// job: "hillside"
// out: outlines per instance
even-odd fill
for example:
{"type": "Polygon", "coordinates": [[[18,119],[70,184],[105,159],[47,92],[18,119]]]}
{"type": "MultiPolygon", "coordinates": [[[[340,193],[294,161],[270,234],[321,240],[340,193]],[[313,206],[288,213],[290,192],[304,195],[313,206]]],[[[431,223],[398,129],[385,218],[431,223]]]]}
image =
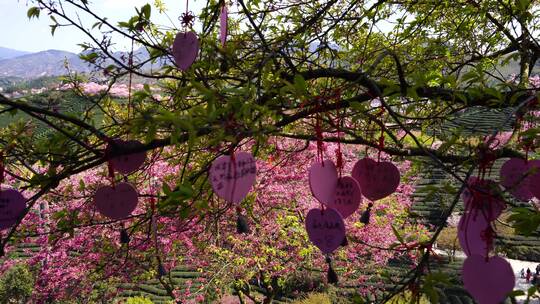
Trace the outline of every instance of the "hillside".
{"type": "Polygon", "coordinates": [[[70,69],[79,72],[89,72],[90,68],[85,62],[81,60],[77,54],[56,50],[49,50],[41,52],[25,55],[10,59],[0,60],[0,76],[12,76],[24,78],[32,78],[44,76],[50,76],[65,75],[67,72],[64,63],[66,60],[69,64],[70,69]]]}
{"type": "MultiPolygon", "coordinates": [[[[91,72],[92,68],[89,64],[79,58],[79,54],[57,50],[50,50],[29,54],[23,53],[16,57],[10,57],[2,58],[3,50],[9,50],[0,47],[0,78],[11,77],[15,77],[27,79],[32,79],[47,76],[59,76],[68,74],[65,66],[65,62],[69,63],[69,68],[72,72],[83,73],[87,73],[91,72]]],[[[149,54],[144,48],[134,51],[134,63],[141,62],[148,60],[149,54]]],[[[154,64],[147,63],[141,68],[144,70],[158,69],[165,64],[165,58],[154,64]]],[[[127,58],[127,53],[123,52],[115,52],[114,57],[123,61],[127,58]]],[[[105,62],[105,65],[114,64],[110,59],[105,62]]],[[[17,53],[12,53],[12,56],[16,56],[17,53]]]]}
{"type": "Polygon", "coordinates": [[[29,54],[29,52],[26,52],[12,49],[8,48],[0,47],[0,60],[4,59],[8,59],[17,57],[29,54]]]}

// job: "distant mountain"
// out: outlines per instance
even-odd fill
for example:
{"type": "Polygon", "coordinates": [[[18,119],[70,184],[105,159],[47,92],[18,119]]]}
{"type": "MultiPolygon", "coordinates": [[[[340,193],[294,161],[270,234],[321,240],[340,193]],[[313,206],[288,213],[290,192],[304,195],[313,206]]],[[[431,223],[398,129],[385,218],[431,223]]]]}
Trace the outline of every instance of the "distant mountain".
{"type": "Polygon", "coordinates": [[[12,49],[0,47],[0,60],[3,59],[8,59],[13,58],[24,55],[29,54],[29,52],[26,52],[12,49]]]}
{"type": "Polygon", "coordinates": [[[11,76],[25,78],[34,78],[44,76],[54,76],[67,74],[64,62],[67,61],[71,70],[79,72],[88,72],[91,70],[88,64],[79,58],[80,57],[76,54],[64,51],[54,50],[49,50],[16,57],[14,58],[0,60],[0,76],[11,76]]]}
{"type": "MultiPolygon", "coordinates": [[[[50,50],[29,54],[7,59],[1,59],[1,52],[2,48],[0,48],[0,77],[16,77],[28,79],[32,79],[45,76],[58,76],[68,74],[64,63],[67,59],[71,71],[79,73],[88,73],[92,71],[92,66],[80,59],[78,54],[64,51],[54,50],[50,50]]],[[[134,51],[134,63],[146,61],[149,57],[149,54],[144,48],[134,51]]],[[[164,58],[153,64],[148,63],[143,66],[141,70],[159,69],[167,60],[164,58]]],[[[123,62],[127,62],[128,53],[124,52],[116,52],[112,55],[117,59],[123,62]]],[[[104,65],[113,64],[113,60],[107,59],[104,65]]]]}

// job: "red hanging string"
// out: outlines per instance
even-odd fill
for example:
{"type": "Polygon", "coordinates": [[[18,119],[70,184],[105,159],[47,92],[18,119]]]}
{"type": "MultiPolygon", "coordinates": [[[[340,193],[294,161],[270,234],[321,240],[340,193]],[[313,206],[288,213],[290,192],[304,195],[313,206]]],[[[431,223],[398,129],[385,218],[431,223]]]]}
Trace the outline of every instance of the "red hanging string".
{"type": "Polygon", "coordinates": [[[127,119],[129,122],[130,116],[130,114],[132,106],[132,75],[133,61],[134,41],[135,40],[132,40],[131,49],[131,51],[129,55],[128,64],[130,69],[129,73],[128,90],[128,106],[127,119]]]}
{"type": "MultiPolygon", "coordinates": [[[[478,170],[479,172],[478,177],[479,175],[480,180],[484,180],[488,170],[491,170],[491,168],[493,164],[497,158],[496,154],[492,151],[491,152],[490,144],[494,141],[490,141],[480,146],[478,150],[479,162],[478,170]]],[[[486,140],[483,141],[486,142],[486,140]]]]}
{"type": "Polygon", "coordinates": [[[317,161],[321,162],[321,163],[324,167],[324,153],[323,155],[324,147],[323,138],[321,122],[321,117],[319,113],[317,113],[316,116],[316,120],[315,129],[317,145],[317,161]]]}
{"type": "Polygon", "coordinates": [[[111,162],[109,160],[108,165],[109,176],[113,189],[115,188],[115,175],[113,166],[111,162]]]}
{"type": "Polygon", "coordinates": [[[4,181],[5,177],[4,176],[5,172],[4,155],[3,153],[0,153],[0,188],[4,181]]]}
{"type": "Polygon", "coordinates": [[[151,165],[148,170],[149,178],[150,197],[150,205],[152,213],[153,216],[155,214],[156,206],[156,201],[154,195],[158,195],[157,194],[155,190],[155,185],[152,181],[153,174],[152,173],[153,165],[151,165]]]}
{"type": "MultiPolygon", "coordinates": [[[[317,113],[315,118],[316,120],[315,125],[315,129],[317,145],[317,161],[320,162],[323,167],[324,167],[324,147],[322,129],[321,115],[319,109],[320,111],[321,104],[320,106],[321,98],[317,96],[316,101],[315,108],[317,113]]],[[[324,206],[322,202],[320,204],[321,212],[324,213],[324,206]]]]}
{"type": "Polygon", "coordinates": [[[489,255],[489,251],[490,249],[493,245],[493,241],[496,236],[496,233],[492,227],[491,224],[488,224],[488,226],[481,234],[481,239],[486,242],[486,261],[488,261],[489,255]]]}
{"type": "Polygon", "coordinates": [[[110,179],[113,190],[115,187],[115,177],[114,168],[112,162],[110,161],[111,155],[112,141],[108,138],[105,139],[105,140],[107,144],[107,148],[106,146],[104,157],[107,162],[108,171],[108,175],[110,179]]]}
{"type": "MultiPolygon", "coordinates": [[[[383,123],[381,118],[381,131],[380,136],[378,142],[378,148],[377,146],[378,152],[378,162],[380,162],[382,150],[384,150],[385,145],[384,128],[385,130],[384,121],[383,123]]],[[[381,104],[381,109],[379,114],[377,115],[382,118],[382,114],[383,115],[385,111],[381,104]]]]}
{"type": "MultiPolygon", "coordinates": [[[[369,117],[367,122],[366,131],[367,135],[366,137],[367,141],[372,142],[373,140],[373,132],[369,129],[371,129],[371,126],[372,122],[371,117],[369,117]]],[[[365,155],[367,158],[369,150],[370,146],[369,145],[365,145],[365,155]]]]}
{"type": "MultiPolygon", "coordinates": [[[[337,139],[336,160],[336,167],[338,168],[339,176],[341,179],[344,165],[343,156],[341,148],[341,129],[343,122],[343,112],[341,112],[338,108],[337,115],[337,120],[336,124],[337,130],[337,139]]],[[[339,90],[336,93],[336,98],[339,99],[341,94],[339,90]]]]}
{"type": "Polygon", "coordinates": [[[235,148],[234,145],[231,145],[230,149],[229,147],[229,154],[231,159],[231,163],[229,168],[228,169],[228,175],[230,172],[232,166],[232,173],[231,177],[233,180],[233,186],[231,190],[231,196],[230,194],[231,201],[234,197],[236,185],[236,163],[234,149],[235,148]]]}

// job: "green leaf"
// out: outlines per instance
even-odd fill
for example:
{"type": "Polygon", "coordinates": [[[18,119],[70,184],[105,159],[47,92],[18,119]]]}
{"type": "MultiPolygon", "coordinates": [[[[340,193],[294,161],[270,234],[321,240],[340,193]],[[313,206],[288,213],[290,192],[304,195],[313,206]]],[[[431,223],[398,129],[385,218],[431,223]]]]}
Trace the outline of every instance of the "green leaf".
{"type": "Polygon", "coordinates": [[[130,24],[127,22],[120,21],[119,23],[118,21],[118,26],[124,28],[130,28],[130,24]]]}
{"type": "Polygon", "coordinates": [[[145,19],[150,19],[151,13],[151,8],[150,4],[147,4],[145,5],[141,8],[141,12],[145,19]]]}
{"type": "Polygon", "coordinates": [[[522,290],[514,290],[508,294],[508,297],[512,297],[521,296],[525,295],[525,292],[522,290]]]}
{"type": "Polygon", "coordinates": [[[184,183],[186,184],[183,184],[178,187],[178,191],[183,198],[187,199],[192,197],[194,192],[192,186],[193,185],[188,184],[184,183]]]}
{"type": "Polygon", "coordinates": [[[79,55],[80,59],[84,60],[85,61],[93,63],[99,56],[97,53],[93,52],[86,54],[81,54],[79,55]]]}
{"type": "Polygon", "coordinates": [[[95,27],[101,28],[102,23],[103,22],[99,21],[97,22],[92,25],[92,29],[97,28],[95,27]]]}
{"type": "Polygon", "coordinates": [[[536,292],[537,291],[537,287],[533,285],[534,286],[530,286],[532,287],[528,288],[527,292],[527,296],[529,297],[533,296],[536,292]]]}
{"type": "Polygon", "coordinates": [[[36,7],[31,7],[27,12],[27,17],[30,19],[32,19],[34,16],[36,19],[39,18],[40,12],[40,8],[36,7]]]}
{"type": "Polygon", "coordinates": [[[181,219],[187,219],[189,217],[190,213],[190,208],[188,206],[184,206],[184,207],[180,209],[180,213],[179,214],[181,219]]]}
{"type": "Polygon", "coordinates": [[[51,29],[51,34],[53,37],[58,26],[58,24],[53,24],[55,25],[50,25],[51,29]]]}
{"type": "Polygon", "coordinates": [[[162,188],[164,193],[166,196],[170,196],[172,192],[172,191],[167,183],[163,183],[163,184],[162,188]]]}
{"type": "Polygon", "coordinates": [[[401,244],[405,244],[403,237],[402,237],[394,226],[395,225],[391,225],[392,230],[397,239],[401,244]]]}
{"type": "Polygon", "coordinates": [[[520,208],[514,208],[510,211],[513,213],[509,216],[508,221],[512,223],[512,225],[518,234],[521,234],[526,236],[530,235],[537,230],[540,225],[540,213],[522,207],[520,208]]]}
{"type": "Polygon", "coordinates": [[[295,88],[299,94],[300,95],[305,95],[307,92],[307,84],[304,78],[300,74],[296,74],[294,77],[294,84],[295,88]]]}
{"type": "Polygon", "coordinates": [[[517,6],[520,11],[523,12],[527,11],[527,7],[528,8],[530,4],[530,0],[518,0],[517,2],[517,6]]]}

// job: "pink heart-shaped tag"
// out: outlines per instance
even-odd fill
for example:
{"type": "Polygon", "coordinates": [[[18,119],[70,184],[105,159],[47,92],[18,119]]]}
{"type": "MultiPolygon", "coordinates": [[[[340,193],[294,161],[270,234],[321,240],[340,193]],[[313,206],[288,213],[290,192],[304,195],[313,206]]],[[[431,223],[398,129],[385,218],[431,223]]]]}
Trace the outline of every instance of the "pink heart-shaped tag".
{"type": "Polygon", "coordinates": [[[175,38],[173,45],[172,51],[176,64],[180,70],[185,71],[191,66],[196,59],[200,48],[200,44],[197,35],[193,32],[187,32],[183,33],[178,33],[175,38]]]}
{"type": "Polygon", "coordinates": [[[116,184],[114,188],[110,186],[103,186],[97,190],[94,196],[94,204],[99,212],[103,215],[114,220],[119,220],[128,217],[136,208],[138,201],[138,194],[134,187],[128,183],[122,182],[117,184],[116,184]]]}
{"type": "Polygon", "coordinates": [[[458,225],[458,233],[457,233],[460,245],[467,256],[478,255],[485,257],[493,247],[493,243],[489,243],[487,242],[489,223],[480,212],[476,213],[474,211],[472,216],[468,213],[462,215],[458,225]]]}
{"type": "Polygon", "coordinates": [[[503,258],[496,256],[489,258],[486,262],[486,258],[478,255],[471,255],[464,261],[462,271],[462,276],[464,287],[473,297],[479,304],[495,304],[502,303],[510,292],[513,290],[515,283],[515,277],[511,265],[503,258]]]}
{"type": "Polygon", "coordinates": [[[327,206],[338,211],[344,219],[348,217],[354,213],[358,208],[362,200],[362,196],[360,187],[357,181],[351,177],[348,176],[344,177],[338,178],[333,201],[327,206]]]}
{"type": "Polygon", "coordinates": [[[358,182],[362,191],[362,195],[372,201],[375,201],[383,198],[395,192],[400,182],[400,173],[396,166],[390,162],[378,162],[366,157],[356,162],[352,171],[352,177],[356,179],[358,182]]]}
{"type": "Polygon", "coordinates": [[[222,45],[222,47],[225,47],[226,42],[228,33],[228,12],[227,5],[223,4],[221,8],[220,17],[220,41],[222,45]]]}
{"type": "Polygon", "coordinates": [[[342,217],[339,212],[330,208],[328,208],[323,211],[320,209],[311,209],[307,214],[305,222],[306,228],[310,241],[316,246],[325,254],[331,253],[341,245],[345,237],[345,226],[342,217]]]}
{"type": "Polygon", "coordinates": [[[481,211],[482,214],[487,217],[487,221],[493,221],[499,217],[502,212],[506,207],[506,203],[500,194],[500,190],[499,184],[491,180],[486,179],[482,180],[477,177],[470,177],[468,180],[468,185],[462,193],[462,197],[466,210],[474,210],[481,211]]]}
{"type": "Polygon", "coordinates": [[[234,154],[234,161],[230,156],[226,155],[221,156],[213,162],[209,172],[210,176],[210,182],[215,193],[220,197],[229,202],[236,203],[240,203],[248,194],[255,182],[257,169],[256,168],[256,161],[250,153],[244,152],[238,152],[234,154]]]}
{"type": "Polygon", "coordinates": [[[146,153],[145,151],[127,154],[121,153],[124,151],[131,151],[143,147],[142,143],[136,140],[127,141],[116,139],[113,144],[111,144],[107,147],[112,155],[121,154],[120,156],[112,157],[109,160],[112,166],[113,170],[122,174],[130,174],[134,172],[140,168],[143,164],[146,159],[146,153]]]}
{"type": "Polygon", "coordinates": [[[24,212],[26,206],[25,199],[18,190],[10,189],[0,190],[0,230],[8,229],[16,224],[18,219],[24,212]]]}
{"type": "Polygon", "coordinates": [[[338,177],[338,173],[336,168],[334,164],[331,160],[324,160],[323,163],[316,162],[312,164],[309,170],[309,183],[311,191],[314,197],[322,203],[327,205],[331,204],[334,200],[338,177]]]}
{"type": "Polygon", "coordinates": [[[502,165],[500,172],[500,177],[501,183],[512,195],[518,199],[523,201],[527,201],[533,197],[533,195],[529,189],[529,176],[525,175],[531,172],[528,171],[531,167],[531,163],[519,158],[511,158],[502,165]]]}

